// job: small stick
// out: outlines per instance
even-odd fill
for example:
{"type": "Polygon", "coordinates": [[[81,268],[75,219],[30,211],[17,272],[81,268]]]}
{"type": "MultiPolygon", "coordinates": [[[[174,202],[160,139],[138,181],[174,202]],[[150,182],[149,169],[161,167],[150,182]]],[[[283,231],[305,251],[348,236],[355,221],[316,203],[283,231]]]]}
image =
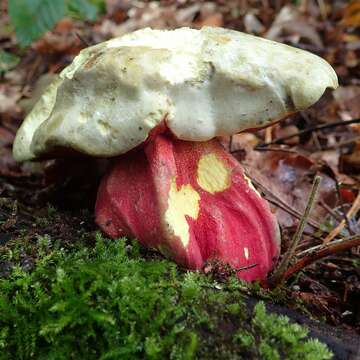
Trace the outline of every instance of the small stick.
{"type": "Polygon", "coordinates": [[[293,275],[312,263],[320,259],[338,252],[350,249],[350,248],[360,246],[360,235],[356,235],[342,239],[334,241],[328,244],[322,244],[306,250],[300,253],[299,255],[306,255],[294,264],[288,268],[282,276],[282,280],[285,281],[293,275]]]}
{"type": "Polygon", "coordinates": [[[272,141],[272,131],[273,127],[269,126],[271,127],[267,127],[265,130],[265,142],[267,143],[272,141]]]}
{"type": "Polygon", "coordinates": [[[324,2],[324,0],[317,0],[318,5],[322,19],[325,21],[326,21],[327,17],[327,10],[326,6],[324,2]]]}
{"type": "Polygon", "coordinates": [[[313,183],[312,187],[305,210],[302,218],[299,223],[290,245],[282,260],[277,268],[274,273],[274,274],[270,280],[273,283],[277,283],[282,282],[290,261],[294,255],[295,251],[302,236],[304,229],[309,217],[311,211],[315,202],[321,180],[321,176],[316,176],[313,183]]]}
{"type": "Polygon", "coordinates": [[[275,140],[269,143],[265,143],[257,145],[256,148],[259,148],[264,147],[269,145],[278,144],[282,143],[285,140],[298,136],[310,133],[314,131],[316,131],[331,128],[339,126],[343,126],[352,124],[356,123],[360,123],[360,119],[351,119],[353,120],[339,121],[321,125],[310,127],[308,128],[298,132],[275,140]]]}
{"type": "Polygon", "coordinates": [[[229,146],[228,144],[229,148],[229,152],[232,153],[233,138],[233,135],[230,135],[229,142],[229,146]]]}
{"type": "Polygon", "coordinates": [[[299,154],[299,152],[295,150],[287,148],[279,147],[271,147],[267,148],[263,147],[258,147],[260,148],[254,148],[255,151],[273,151],[284,152],[288,153],[299,154]]]}
{"type": "MultiPolygon", "coordinates": [[[[323,241],[323,245],[331,241],[332,240],[342,231],[346,224],[346,220],[342,220],[325,238],[323,241]]],[[[360,209],[360,192],[359,192],[352,206],[346,215],[346,217],[349,221],[353,216],[355,216],[360,209]]]]}
{"type": "Polygon", "coordinates": [[[84,45],[87,47],[89,47],[91,44],[82,37],[82,35],[81,35],[77,32],[75,32],[75,33],[78,38],[83,44],[84,45]]]}
{"type": "Polygon", "coordinates": [[[348,146],[359,141],[360,141],[360,136],[356,136],[351,138],[337,143],[337,144],[329,146],[323,147],[323,150],[335,150],[344,147],[348,146]]]}
{"type": "Polygon", "coordinates": [[[252,264],[238,268],[234,269],[235,272],[239,272],[240,271],[251,269],[259,265],[257,264],[252,264]]]}
{"type": "Polygon", "coordinates": [[[316,132],[313,132],[312,134],[312,138],[315,145],[317,149],[317,151],[322,151],[322,147],[320,142],[319,140],[316,132]]]}
{"type": "Polygon", "coordinates": [[[323,200],[320,200],[319,203],[319,205],[329,213],[336,221],[340,222],[342,219],[341,215],[337,214],[336,211],[335,211],[328,206],[323,200]]]}
{"type": "Polygon", "coordinates": [[[349,242],[347,241],[351,241],[351,242],[355,239],[356,239],[360,238],[360,234],[356,234],[342,239],[332,241],[331,243],[327,244],[320,244],[307,249],[301,252],[300,252],[296,255],[298,258],[302,258],[306,256],[311,255],[316,252],[323,249],[335,247],[336,248],[340,246],[340,244],[343,244],[349,242]]]}
{"type": "Polygon", "coordinates": [[[347,217],[346,211],[344,206],[344,202],[340,191],[340,186],[336,176],[335,177],[335,181],[337,197],[339,202],[339,206],[341,211],[342,219],[343,217],[342,221],[345,221],[346,228],[347,228],[351,235],[354,235],[354,233],[351,229],[351,227],[348,216],[347,217]]]}

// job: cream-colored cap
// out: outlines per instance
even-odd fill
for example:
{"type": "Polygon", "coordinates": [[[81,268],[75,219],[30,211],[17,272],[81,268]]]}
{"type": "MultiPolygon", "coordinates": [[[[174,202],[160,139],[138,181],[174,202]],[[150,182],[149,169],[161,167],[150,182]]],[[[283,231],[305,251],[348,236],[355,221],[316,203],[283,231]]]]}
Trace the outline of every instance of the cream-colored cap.
{"type": "Polygon", "coordinates": [[[125,153],[145,141],[150,131],[165,119],[168,128],[180,139],[194,141],[205,141],[217,136],[234,134],[248,128],[263,127],[293,112],[307,108],[318,100],[327,88],[336,88],[338,84],[335,72],[327,62],[311,53],[261,38],[222,28],[205,27],[200,30],[185,28],[173,30],[153,30],[148,28],[84,49],[48,88],[23,123],[16,136],[13,150],[15,159],[20,161],[33,159],[55,153],[57,149],[68,148],[91,156],[110,157],[125,153]]]}

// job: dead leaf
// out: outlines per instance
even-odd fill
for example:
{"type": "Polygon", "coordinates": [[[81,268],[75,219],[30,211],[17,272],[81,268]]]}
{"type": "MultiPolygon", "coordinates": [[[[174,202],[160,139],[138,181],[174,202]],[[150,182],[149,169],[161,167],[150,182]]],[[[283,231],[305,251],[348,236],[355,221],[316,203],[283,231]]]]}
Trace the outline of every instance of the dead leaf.
{"type": "Polygon", "coordinates": [[[350,2],[345,9],[343,18],[343,22],[346,26],[353,27],[359,27],[360,25],[360,2],[359,0],[355,0],[351,2],[350,2]]]}
{"type": "Polygon", "coordinates": [[[18,177],[26,175],[21,169],[21,166],[13,159],[11,150],[10,149],[5,147],[1,147],[0,150],[0,176],[11,177],[18,177]]]}
{"type": "MultiPolygon", "coordinates": [[[[354,145],[352,148],[351,152],[347,154],[341,154],[339,163],[340,162],[339,166],[342,171],[348,174],[351,174],[356,175],[360,174],[360,141],[358,140],[354,145]]],[[[356,132],[360,133],[360,125],[355,123],[352,127],[356,132]]]]}
{"type": "Polygon", "coordinates": [[[59,32],[51,31],[53,32],[48,32],[39,40],[35,42],[33,46],[35,47],[38,53],[43,55],[56,54],[64,54],[77,55],[81,49],[87,46],[78,38],[74,32],[59,32]]]}
{"type": "Polygon", "coordinates": [[[193,26],[199,28],[204,27],[202,26],[222,27],[224,24],[223,14],[222,13],[218,11],[216,3],[209,2],[205,2],[199,6],[197,19],[194,23],[193,26]]]}
{"type": "Polygon", "coordinates": [[[28,114],[36,103],[40,98],[44,91],[50,83],[54,80],[57,75],[49,73],[48,73],[41,76],[40,77],[37,81],[33,90],[32,90],[30,98],[26,98],[19,101],[19,104],[26,114],[28,114]]]}
{"type": "Polygon", "coordinates": [[[341,110],[340,112],[340,116],[342,120],[349,120],[353,119],[360,118],[360,86],[340,86],[332,93],[339,106],[341,110]]]}
{"type": "Polygon", "coordinates": [[[289,39],[293,44],[298,44],[301,38],[305,40],[319,49],[324,49],[323,43],[317,31],[315,26],[311,21],[311,19],[307,18],[301,14],[298,7],[288,5],[283,7],[275,19],[270,28],[265,34],[266,38],[282,42],[289,39]]]}
{"type": "MultiPolygon", "coordinates": [[[[298,127],[294,125],[288,125],[282,127],[274,126],[275,132],[275,138],[281,138],[297,134],[299,131],[298,127]]],[[[286,140],[285,143],[289,145],[297,145],[299,142],[299,136],[296,136],[286,140]]]]}
{"type": "Polygon", "coordinates": [[[3,112],[14,112],[19,111],[19,108],[17,104],[18,100],[20,99],[22,95],[21,91],[22,89],[20,85],[12,85],[8,84],[4,83],[6,84],[0,84],[0,113],[3,112]]]}
{"type": "Polygon", "coordinates": [[[107,14],[111,16],[112,16],[118,12],[120,11],[125,12],[126,12],[134,6],[133,1],[129,0],[121,0],[123,1],[115,0],[105,0],[106,10],[107,14]]]}
{"type": "Polygon", "coordinates": [[[265,27],[264,26],[257,17],[254,11],[250,11],[245,14],[244,19],[244,24],[246,32],[254,34],[261,34],[265,31],[265,27]]]}
{"type": "Polygon", "coordinates": [[[0,148],[3,147],[7,146],[12,144],[14,137],[14,133],[13,133],[7,129],[1,126],[1,123],[0,126],[0,148]]]}
{"type": "Polygon", "coordinates": [[[216,27],[222,27],[223,25],[223,15],[220,13],[215,13],[217,14],[212,14],[203,19],[193,24],[197,27],[209,26],[216,27]]]}
{"type": "MultiPolygon", "coordinates": [[[[250,177],[258,182],[289,207],[302,214],[307,204],[307,197],[310,192],[312,180],[316,172],[319,170],[316,164],[309,158],[299,154],[279,151],[253,151],[255,134],[242,133],[233,136],[232,147],[233,145],[233,154],[237,159],[239,154],[243,156],[240,159],[250,177]],[[245,150],[245,155],[239,151],[241,149],[245,150]]],[[[321,174],[323,179],[321,183],[318,200],[325,202],[329,207],[333,208],[337,202],[334,180],[325,174],[321,174]]],[[[299,222],[296,218],[280,208],[277,208],[275,213],[282,228],[291,228],[299,222]]],[[[321,224],[326,217],[327,213],[321,206],[315,205],[311,215],[312,219],[321,224]]],[[[223,144],[227,140],[223,137],[223,144]]]]}

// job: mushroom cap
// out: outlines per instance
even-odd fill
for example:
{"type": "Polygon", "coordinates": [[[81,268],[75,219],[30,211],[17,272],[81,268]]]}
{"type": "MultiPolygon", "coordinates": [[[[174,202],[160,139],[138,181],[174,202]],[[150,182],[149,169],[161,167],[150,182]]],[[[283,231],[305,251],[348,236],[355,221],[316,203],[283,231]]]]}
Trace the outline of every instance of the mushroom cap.
{"type": "Polygon", "coordinates": [[[318,100],[327,88],[336,88],[338,84],[336,74],[330,65],[321,58],[308,52],[282,44],[228,29],[205,27],[200,30],[185,28],[173,30],[154,30],[147,28],[84,49],[48,88],[23,123],[16,136],[13,152],[16,160],[21,161],[54,155],[64,148],[89,155],[103,157],[111,157],[125,153],[146,141],[151,130],[165,120],[167,126],[178,139],[193,141],[205,141],[217,136],[234,134],[247,129],[267,126],[293,112],[307,108],[318,100]]]}

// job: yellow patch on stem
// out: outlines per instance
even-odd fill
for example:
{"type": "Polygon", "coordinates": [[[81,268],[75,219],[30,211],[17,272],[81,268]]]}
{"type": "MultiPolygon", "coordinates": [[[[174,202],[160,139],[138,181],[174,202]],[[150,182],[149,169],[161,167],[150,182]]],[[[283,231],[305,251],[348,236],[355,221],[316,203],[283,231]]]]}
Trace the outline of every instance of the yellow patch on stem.
{"type": "Polygon", "coordinates": [[[203,155],[200,159],[198,163],[197,176],[197,181],[200,187],[204,190],[208,192],[213,194],[217,192],[221,192],[229,188],[231,184],[231,175],[230,171],[221,159],[219,159],[214,153],[210,153],[212,154],[203,155]]]}
{"type": "Polygon", "coordinates": [[[198,193],[194,190],[190,184],[182,185],[178,191],[176,181],[174,177],[171,183],[168,200],[168,207],[165,213],[165,221],[171,231],[180,238],[185,248],[188,245],[190,237],[189,232],[189,225],[185,217],[186,215],[196,220],[199,212],[199,203],[200,197],[198,193]]]}

